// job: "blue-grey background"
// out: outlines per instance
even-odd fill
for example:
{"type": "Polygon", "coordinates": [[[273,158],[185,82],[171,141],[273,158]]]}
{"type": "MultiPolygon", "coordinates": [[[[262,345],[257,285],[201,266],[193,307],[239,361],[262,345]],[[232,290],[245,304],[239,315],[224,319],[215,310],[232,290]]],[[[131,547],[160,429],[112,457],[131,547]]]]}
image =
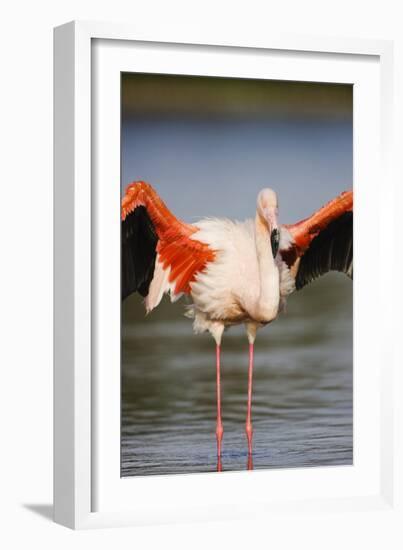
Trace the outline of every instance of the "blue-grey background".
{"type": "MultiPolygon", "coordinates": [[[[352,186],[352,86],[268,81],[131,74],[122,76],[122,189],[133,180],[142,179],[151,182],[177,217],[192,222],[203,216],[223,216],[240,219],[254,216],[257,192],[268,185],[277,191],[280,204],[280,222],[289,223],[307,216],[329,199],[352,186]]],[[[352,464],[352,283],[342,275],[330,274],[290,297],[286,314],[260,332],[257,337],[253,408],[254,430],[254,468],[352,464]]],[[[216,468],[215,427],[215,378],[214,343],[209,335],[193,336],[190,321],[183,318],[183,302],[171,305],[167,299],[146,318],[139,296],[130,296],[122,306],[122,476],[210,471],[216,468]]],[[[223,342],[222,371],[224,432],[223,449],[223,470],[245,469],[247,451],[244,431],[247,383],[247,341],[241,326],[226,332],[223,342]]]]}

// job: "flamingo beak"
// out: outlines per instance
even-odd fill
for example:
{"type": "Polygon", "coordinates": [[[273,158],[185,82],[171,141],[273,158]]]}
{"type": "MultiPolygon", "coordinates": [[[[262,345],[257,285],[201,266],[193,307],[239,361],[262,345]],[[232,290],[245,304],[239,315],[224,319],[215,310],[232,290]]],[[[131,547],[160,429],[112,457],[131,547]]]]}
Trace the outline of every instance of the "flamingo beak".
{"type": "Polygon", "coordinates": [[[267,209],[266,216],[270,233],[270,239],[273,258],[275,258],[279,250],[280,234],[278,227],[277,216],[277,209],[271,208],[267,209]]]}
{"type": "Polygon", "coordinates": [[[275,258],[278,252],[279,247],[280,235],[278,228],[274,228],[271,233],[271,246],[272,250],[273,258],[275,258]]]}

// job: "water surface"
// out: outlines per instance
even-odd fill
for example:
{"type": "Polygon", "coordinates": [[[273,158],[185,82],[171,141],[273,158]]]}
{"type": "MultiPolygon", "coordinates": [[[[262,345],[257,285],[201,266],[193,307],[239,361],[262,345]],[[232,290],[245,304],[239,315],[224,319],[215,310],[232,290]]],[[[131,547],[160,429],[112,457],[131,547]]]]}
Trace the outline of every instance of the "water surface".
{"type": "MultiPolygon", "coordinates": [[[[255,350],[253,409],[254,442],[253,465],[254,469],[341,465],[351,464],[353,455],[352,406],[352,283],[341,274],[329,274],[289,298],[287,312],[258,333],[255,350]]],[[[183,317],[184,304],[165,301],[146,318],[139,296],[132,296],[124,302],[122,325],[122,447],[121,476],[207,472],[217,470],[215,430],[216,412],[214,340],[208,335],[193,335],[191,321],[183,317]]],[[[244,470],[247,466],[247,444],[244,430],[247,400],[248,345],[243,326],[230,328],[224,335],[222,351],[222,406],[224,428],[222,470],[244,470]]]]}

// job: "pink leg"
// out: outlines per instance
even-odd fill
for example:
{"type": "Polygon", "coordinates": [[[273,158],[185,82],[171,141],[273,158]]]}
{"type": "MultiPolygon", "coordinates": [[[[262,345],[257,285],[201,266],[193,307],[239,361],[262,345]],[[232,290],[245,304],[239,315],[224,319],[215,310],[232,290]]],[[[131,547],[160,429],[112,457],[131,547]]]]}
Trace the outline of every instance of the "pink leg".
{"type": "Polygon", "coordinates": [[[221,443],[223,435],[223,426],[221,416],[221,394],[220,371],[220,345],[216,345],[216,375],[217,397],[217,421],[216,428],[217,450],[217,455],[220,459],[221,455],[221,443]]]}
{"type": "Polygon", "coordinates": [[[252,442],[253,432],[251,416],[252,391],[253,366],[254,352],[254,344],[250,342],[249,347],[249,357],[248,380],[248,403],[246,423],[246,433],[248,441],[248,452],[250,456],[252,452],[252,442]]]}

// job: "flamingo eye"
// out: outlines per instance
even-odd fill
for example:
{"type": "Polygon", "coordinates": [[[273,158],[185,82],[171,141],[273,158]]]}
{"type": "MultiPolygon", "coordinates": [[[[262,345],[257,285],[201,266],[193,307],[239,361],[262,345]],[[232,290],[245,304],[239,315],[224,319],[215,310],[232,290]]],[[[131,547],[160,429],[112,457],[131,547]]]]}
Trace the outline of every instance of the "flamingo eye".
{"type": "Polygon", "coordinates": [[[273,256],[273,258],[275,258],[277,254],[279,248],[280,234],[278,229],[273,229],[271,233],[271,245],[273,256]]]}

